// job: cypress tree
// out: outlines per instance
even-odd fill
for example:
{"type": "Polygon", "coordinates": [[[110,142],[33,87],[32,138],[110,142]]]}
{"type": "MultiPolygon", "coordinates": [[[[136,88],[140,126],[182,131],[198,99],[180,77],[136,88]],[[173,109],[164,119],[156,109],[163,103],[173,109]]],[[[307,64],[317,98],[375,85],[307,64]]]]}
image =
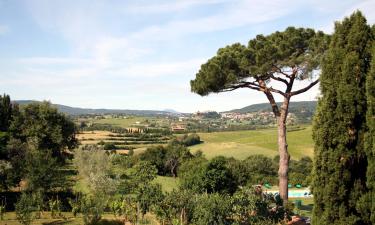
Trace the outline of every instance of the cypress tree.
{"type": "Polygon", "coordinates": [[[366,75],[369,69],[371,55],[369,49],[372,36],[370,27],[366,24],[366,20],[360,12],[356,12],[341,22],[335,24],[335,31],[332,37],[330,45],[322,64],[321,85],[321,96],[319,100],[313,126],[313,136],[315,143],[314,172],[313,179],[314,208],[313,213],[313,224],[317,225],[332,224],[348,225],[353,224],[370,224],[359,209],[358,202],[366,192],[366,177],[367,161],[364,149],[364,136],[366,128],[366,94],[365,87],[366,75]]]}
{"type": "MultiPolygon", "coordinates": [[[[375,45],[373,44],[372,56],[371,69],[367,76],[366,83],[367,110],[367,123],[368,131],[365,137],[365,147],[367,155],[368,164],[367,173],[367,186],[369,190],[366,200],[369,204],[366,208],[370,215],[370,221],[375,225],[375,45]]],[[[375,37],[375,26],[373,26],[373,34],[375,37]]],[[[375,41],[372,42],[375,43],[375,41]]]]}

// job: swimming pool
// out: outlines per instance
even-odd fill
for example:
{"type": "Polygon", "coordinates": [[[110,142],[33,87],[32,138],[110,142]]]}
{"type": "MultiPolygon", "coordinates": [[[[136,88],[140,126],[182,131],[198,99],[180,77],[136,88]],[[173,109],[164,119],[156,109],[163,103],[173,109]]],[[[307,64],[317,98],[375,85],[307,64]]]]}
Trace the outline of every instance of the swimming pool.
{"type": "MultiPolygon", "coordinates": [[[[314,196],[310,193],[312,192],[308,189],[304,189],[300,190],[289,190],[288,193],[288,197],[293,198],[311,198],[314,196]]],[[[279,191],[271,191],[267,190],[263,192],[266,193],[270,193],[276,195],[280,194],[279,193],[279,191]]]]}

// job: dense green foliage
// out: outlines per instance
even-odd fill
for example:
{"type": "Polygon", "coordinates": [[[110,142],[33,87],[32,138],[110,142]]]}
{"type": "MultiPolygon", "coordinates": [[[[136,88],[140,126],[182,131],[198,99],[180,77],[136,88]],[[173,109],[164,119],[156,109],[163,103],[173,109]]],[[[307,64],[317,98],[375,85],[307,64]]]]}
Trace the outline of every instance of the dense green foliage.
{"type": "Polygon", "coordinates": [[[322,65],[321,84],[322,96],[319,100],[317,111],[315,116],[313,134],[315,145],[313,188],[314,200],[314,216],[313,223],[317,225],[332,224],[370,224],[367,213],[362,210],[360,199],[366,192],[366,172],[367,162],[364,147],[364,136],[366,129],[366,95],[365,90],[366,74],[369,70],[371,56],[370,52],[373,36],[370,29],[361,13],[357,12],[340,22],[336,23],[330,46],[322,65]]]}
{"type": "MultiPolygon", "coordinates": [[[[370,215],[370,221],[375,224],[375,166],[375,106],[375,41],[373,41],[372,48],[372,59],[370,72],[367,74],[366,85],[367,110],[367,115],[366,115],[368,131],[365,137],[365,145],[366,153],[368,161],[367,176],[367,186],[369,190],[368,194],[363,198],[367,203],[364,208],[370,215]]],[[[372,27],[373,34],[375,37],[375,26],[372,27]]]]}
{"type": "Polygon", "coordinates": [[[0,96],[0,130],[1,132],[5,132],[8,131],[10,124],[12,120],[13,104],[11,103],[10,96],[5,94],[2,96],[0,96]]]}
{"type": "Polygon", "coordinates": [[[64,161],[67,155],[66,150],[72,149],[76,146],[77,142],[75,138],[75,126],[73,122],[64,115],[60,113],[47,102],[36,104],[36,103],[19,108],[16,104],[11,104],[9,96],[4,95],[0,100],[1,121],[0,144],[0,175],[1,179],[0,186],[3,190],[15,186],[17,186],[22,179],[26,180],[29,190],[39,190],[48,191],[62,185],[64,180],[58,171],[59,167],[64,161]]]}
{"type": "Polygon", "coordinates": [[[230,169],[228,168],[226,160],[224,157],[214,157],[211,161],[207,161],[201,158],[197,158],[189,161],[181,166],[180,170],[181,178],[181,188],[186,189],[192,190],[196,193],[217,193],[215,192],[224,193],[234,193],[237,188],[238,184],[236,182],[230,169]]]}
{"type": "Polygon", "coordinates": [[[15,207],[17,218],[18,221],[23,225],[29,225],[35,219],[34,214],[37,211],[35,195],[33,195],[29,193],[22,193],[21,197],[20,198],[15,207]]]}
{"type": "Polygon", "coordinates": [[[167,146],[158,146],[149,148],[143,153],[139,155],[139,158],[144,161],[148,161],[149,162],[156,167],[159,175],[167,175],[171,176],[176,177],[178,169],[181,164],[188,159],[192,158],[194,156],[190,152],[186,147],[179,144],[181,142],[177,141],[178,142],[173,142],[167,146]]]}
{"type": "Polygon", "coordinates": [[[185,134],[182,136],[175,138],[177,139],[172,140],[172,143],[176,144],[180,144],[189,147],[187,146],[192,146],[198,144],[202,143],[201,142],[199,135],[198,135],[194,133],[192,134],[185,134]]]}
{"type": "Polygon", "coordinates": [[[10,127],[10,137],[25,142],[32,140],[36,148],[42,151],[50,151],[53,157],[62,162],[65,158],[64,150],[67,148],[72,149],[76,147],[77,141],[75,137],[76,129],[74,123],[63,114],[59,113],[56,108],[53,108],[50,103],[46,102],[41,103],[35,103],[22,107],[19,114],[14,119],[10,127]]]}
{"type": "Polygon", "coordinates": [[[217,193],[208,195],[206,194],[200,196],[198,199],[194,210],[193,219],[192,219],[195,224],[200,224],[215,225],[213,224],[221,225],[230,224],[231,206],[230,197],[225,195],[221,195],[217,193]]]}
{"type": "Polygon", "coordinates": [[[64,187],[65,178],[59,170],[59,166],[54,158],[52,157],[50,152],[46,152],[35,150],[37,149],[27,149],[28,152],[26,156],[26,163],[24,168],[26,172],[25,174],[25,178],[28,182],[27,187],[29,191],[52,191],[57,189],[55,188],[60,188],[64,187]]]}

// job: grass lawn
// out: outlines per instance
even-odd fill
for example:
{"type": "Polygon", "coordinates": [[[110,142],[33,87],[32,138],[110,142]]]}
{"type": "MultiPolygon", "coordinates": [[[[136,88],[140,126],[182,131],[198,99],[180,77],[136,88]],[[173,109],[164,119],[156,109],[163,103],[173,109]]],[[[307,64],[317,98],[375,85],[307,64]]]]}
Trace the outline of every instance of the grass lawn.
{"type": "Polygon", "coordinates": [[[148,119],[149,120],[151,120],[152,119],[148,117],[134,116],[130,116],[132,117],[122,118],[109,118],[94,120],[92,120],[92,122],[102,124],[110,124],[115,126],[119,126],[125,128],[129,128],[133,126],[138,122],[140,123],[139,125],[145,124],[144,123],[144,121],[148,119]]]}
{"type": "MultiPolygon", "coordinates": [[[[237,159],[244,159],[253,154],[261,154],[272,157],[278,155],[277,140],[277,128],[271,129],[243,131],[224,132],[202,133],[198,134],[203,142],[202,144],[196,145],[189,148],[194,152],[201,150],[208,159],[220,155],[228,157],[233,157],[237,159]]],[[[313,156],[312,126],[307,126],[303,130],[288,132],[287,136],[288,142],[288,149],[293,159],[298,159],[304,156],[313,156]]]]}
{"type": "Polygon", "coordinates": [[[302,215],[300,216],[310,217],[312,216],[312,212],[313,208],[314,200],[313,198],[289,198],[289,202],[295,203],[296,200],[301,200],[302,202],[301,208],[299,209],[298,210],[295,206],[294,212],[297,214],[302,215]]]}
{"type": "Polygon", "coordinates": [[[157,176],[155,180],[152,182],[161,184],[163,192],[171,192],[173,189],[177,189],[178,187],[179,178],[168,177],[164,176],[157,176]]]}

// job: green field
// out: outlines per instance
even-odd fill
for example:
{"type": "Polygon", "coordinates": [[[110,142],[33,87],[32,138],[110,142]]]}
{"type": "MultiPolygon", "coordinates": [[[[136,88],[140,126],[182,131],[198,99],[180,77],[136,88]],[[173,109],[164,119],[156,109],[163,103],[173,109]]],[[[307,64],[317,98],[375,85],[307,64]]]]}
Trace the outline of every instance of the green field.
{"type": "MultiPolygon", "coordinates": [[[[201,150],[208,159],[220,155],[228,157],[233,157],[237,159],[244,159],[253,154],[261,154],[272,157],[278,155],[277,140],[277,132],[276,127],[272,129],[268,129],[244,131],[223,132],[203,133],[198,134],[203,142],[202,144],[192,146],[190,149],[194,152],[201,150]]],[[[293,159],[298,159],[304,156],[313,156],[312,126],[307,126],[303,130],[288,132],[287,136],[289,153],[293,159]]]]}
{"type": "Polygon", "coordinates": [[[136,126],[148,125],[153,124],[157,127],[160,127],[169,126],[169,119],[160,117],[144,116],[128,116],[130,117],[122,118],[110,118],[98,119],[94,119],[88,120],[93,123],[104,124],[109,124],[114,126],[118,126],[124,128],[130,128],[136,126]]]}
{"type": "Polygon", "coordinates": [[[154,183],[158,183],[162,186],[162,190],[165,192],[170,192],[174,189],[178,189],[178,186],[179,178],[168,177],[164,176],[157,176],[155,180],[153,180],[154,183]]]}
{"type": "Polygon", "coordinates": [[[142,125],[143,124],[145,120],[150,119],[151,118],[136,116],[130,116],[132,117],[122,118],[109,118],[93,120],[92,122],[102,124],[109,124],[125,128],[129,128],[133,126],[138,122],[141,123],[138,125],[142,125]]]}

